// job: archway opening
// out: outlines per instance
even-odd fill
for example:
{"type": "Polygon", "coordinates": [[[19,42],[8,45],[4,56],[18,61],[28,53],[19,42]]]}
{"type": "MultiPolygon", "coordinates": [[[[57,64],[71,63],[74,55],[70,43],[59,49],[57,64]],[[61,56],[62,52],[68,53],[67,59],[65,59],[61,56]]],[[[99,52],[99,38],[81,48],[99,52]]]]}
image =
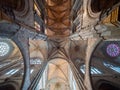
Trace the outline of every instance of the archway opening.
{"type": "Polygon", "coordinates": [[[120,56],[120,41],[118,40],[105,40],[107,41],[103,41],[97,45],[92,54],[91,58],[90,69],[91,79],[92,85],[94,89],[95,90],[118,90],[120,89],[119,84],[120,77],[119,79],[120,73],[120,64],[119,60],[120,56]],[[105,83],[100,80],[103,80],[109,82],[111,83],[109,84],[110,83],[105,83]],[[100,84],[101,83],[98,87],[97,84],[98,86],[98,80],[100,84]]]}
{"type": "Polygon", "coordinates": [[[11,39],[0,37],[0,90],[17,90],[21,88],[22,86],[24,74],[24,63],[23,58],[20,51],[18,47],[11,39]]]}

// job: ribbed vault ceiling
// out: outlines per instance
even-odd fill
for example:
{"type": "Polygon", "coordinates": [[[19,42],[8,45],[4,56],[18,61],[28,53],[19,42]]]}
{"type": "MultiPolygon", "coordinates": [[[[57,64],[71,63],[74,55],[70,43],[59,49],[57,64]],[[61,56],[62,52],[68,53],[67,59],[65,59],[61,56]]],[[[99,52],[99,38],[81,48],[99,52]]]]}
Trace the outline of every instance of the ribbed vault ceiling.
{"type": "Polygon", "coordinates": [[[46,17],[46,24],[48,28],[47,29],[47,35],[55,35],[53,34],[60,35],[69,35],[70,31],[69,33],[70,27],[70,16],[71,4],[71,0],[46,0],[46,6],[45,4],[47,16],[46,17]]]}
{"type": "Polygon", "coordinates": [[[48,73],[49,71],[48,76],[48,84],[47,84],[49,88],[49,84],[50,86],[49,90],[65,90],[63,89],[69,90],[69,86],[68,88],[69,84],[69,80],[68,82],[69,78],[68,79],[69,74],[69,66],[67,62],[65,60],[58,58],[59,59],[54,59],[50,61],[48,65],[48,71],[49,69],[48,73]]]}

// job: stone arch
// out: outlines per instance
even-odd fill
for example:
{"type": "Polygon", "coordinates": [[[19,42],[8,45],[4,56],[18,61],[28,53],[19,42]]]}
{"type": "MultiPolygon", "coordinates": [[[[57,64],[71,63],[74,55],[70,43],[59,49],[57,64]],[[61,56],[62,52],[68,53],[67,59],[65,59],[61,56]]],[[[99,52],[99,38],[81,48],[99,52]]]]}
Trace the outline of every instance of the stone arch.
{"type": "Polygon", "coordinates": [[[30,68],[29,61],[29,56],[28,43],[28,39],[25,34],[22,30],[19,25],[5,21],[6,22],[0,22],[0,28],[1,26],[0,31],[0,35],[1,37],[5,37],[9,38],[13,40],[20,50],[24,61],[24,73],[25,71],[22,83],[22,85],[21,89],[23,90],[27,90],[28,86],[29,88],[30,82],[30,70],[29,66],[30,68]]]}
{"type": "MultiPolygon", "coordinates": [[[[99,38],[98,39],[94,39],[90,40],[90,38],[88,41],[89,45],[88,43],[89,46],[87,48],[86,54],[87,52],[86,57],[86,63],[85,61],[86,66],[85,69],[86,67],[85,74],[85,84],[88,89],[89,87],[89,90],[92,90],[91,78],[90,71],[90,66],[92,55],[96,49],[97,47],[103,40],[99,38]],[[92,42],[93,41],[95,42],[92,42]]],[[[108,39],[103,41],[110,41],[116,40],[114,41],[119,41],[119,39],[108,39]]]]}

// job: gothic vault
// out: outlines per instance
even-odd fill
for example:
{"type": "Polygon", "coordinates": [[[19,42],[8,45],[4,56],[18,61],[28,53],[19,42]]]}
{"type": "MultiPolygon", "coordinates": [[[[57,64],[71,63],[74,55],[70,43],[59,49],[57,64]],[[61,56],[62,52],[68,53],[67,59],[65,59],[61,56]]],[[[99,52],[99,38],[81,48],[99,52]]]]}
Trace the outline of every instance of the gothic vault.
{"type": "Polygon", "coordinates": [[[0,90],[120,90],[120,0],[0,0],[0,90]]]}

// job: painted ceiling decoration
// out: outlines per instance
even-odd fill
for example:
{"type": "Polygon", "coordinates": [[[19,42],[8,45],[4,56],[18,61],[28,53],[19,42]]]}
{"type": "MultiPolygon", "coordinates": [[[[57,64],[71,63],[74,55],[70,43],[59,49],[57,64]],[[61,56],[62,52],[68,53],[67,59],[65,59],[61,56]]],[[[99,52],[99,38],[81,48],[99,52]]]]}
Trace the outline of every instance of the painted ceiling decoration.
{"type": "Polygon", "coordinates": [[[46,6],[46,15],[47,13],[46,20],[46,24],[48,28],[48,36],[49,34],[49,30],[53,31],[53,36],[54,34],[57,35],[55,34],[62,35],[69,35],[70,33],[70,16],[71,4],[71,0],[47,0],[46,3],[45,8],[46,6]]]}

